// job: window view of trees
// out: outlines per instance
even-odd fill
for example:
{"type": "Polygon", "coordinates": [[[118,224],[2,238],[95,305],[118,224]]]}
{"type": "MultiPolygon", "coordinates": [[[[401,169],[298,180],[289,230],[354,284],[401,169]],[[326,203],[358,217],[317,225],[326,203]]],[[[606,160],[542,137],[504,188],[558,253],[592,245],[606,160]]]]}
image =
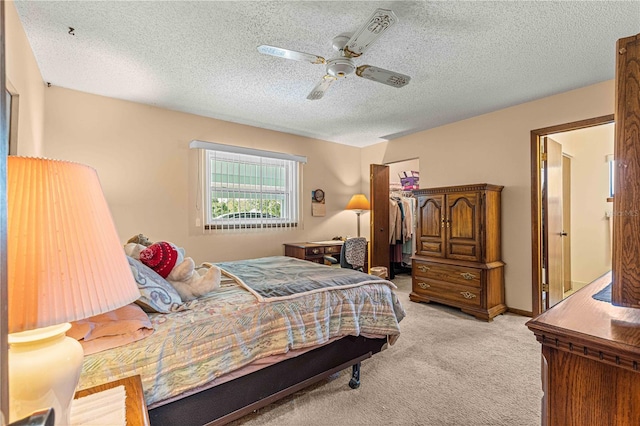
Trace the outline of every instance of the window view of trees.
{"type": "Polygon", "coordinates": [[[280,161],[256,157],[224,158],[219,156],[211,160],[211,219],[216,220],[239,219],[280,219],[284,210],[283,206],[287,193],[285,165],[280,161]]]}
{"type": "Polygon", "coordinates": [[[280,200],[270,199],[272,200],[248,199],[239,199],[235,198],[231,199],[217,198],[214,193],[212,196],[212,218],[222,219],[227,218],[281,218],[282,203],[280,200]],[[243,213],[255,213],[253,215],[243,213]],[[240,215],[241,212],[245,215],[240,215]]]}

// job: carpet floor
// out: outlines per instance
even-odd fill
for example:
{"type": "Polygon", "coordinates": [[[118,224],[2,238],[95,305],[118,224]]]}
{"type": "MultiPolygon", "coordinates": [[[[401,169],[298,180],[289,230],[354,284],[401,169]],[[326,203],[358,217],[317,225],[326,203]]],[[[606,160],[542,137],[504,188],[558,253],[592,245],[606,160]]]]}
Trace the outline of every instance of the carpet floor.
{"type": "Polygon", "coordinates": [[[346,425],[527,426],[540,426],[541,389],[540,370],[540,346],[525,324],[529,318],[508,313],[498,316],[491,323],[483,322],[454,308],[441,305],[410,302],[408,297],[411,290],[411,276],[399,274],[393,281],[398,287],[397,292],[408,316],[401,322],[401,336],[394,345],[362,363],[360,388],[353,390],[349,388],[350,368],[233,422],[232,426],[276,425],[280,426],[319,425],[341,426],[346,425]]]}

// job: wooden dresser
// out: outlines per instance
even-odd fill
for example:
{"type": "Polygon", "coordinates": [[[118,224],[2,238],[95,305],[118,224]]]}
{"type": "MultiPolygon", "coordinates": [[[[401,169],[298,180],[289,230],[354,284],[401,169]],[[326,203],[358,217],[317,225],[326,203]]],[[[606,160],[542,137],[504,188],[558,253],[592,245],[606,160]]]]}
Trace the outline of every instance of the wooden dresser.
{"type": "Polygon", "coordinates": [[[539,316],[529,321],[527,325],[542,345],[542,386],[544,394],[542,402],[542,426],[631,426],[640,425],[640,309],[614,306],[610,303],[597,300],[591,297],[611,283],[611,272],[570,296],[539,316]]]}
{"type": "Polygon", "coordinates": [[[412,289],[410,300],[417,302],[437,302],[457,307],[477,318],[489,321],[508,309],[504,303],[504,264],[501,260],[501,186],[486,184],[467,185],[424,189],[413,191],[418,201],[416,240],[416,252],[412,259],[412,289]]]}

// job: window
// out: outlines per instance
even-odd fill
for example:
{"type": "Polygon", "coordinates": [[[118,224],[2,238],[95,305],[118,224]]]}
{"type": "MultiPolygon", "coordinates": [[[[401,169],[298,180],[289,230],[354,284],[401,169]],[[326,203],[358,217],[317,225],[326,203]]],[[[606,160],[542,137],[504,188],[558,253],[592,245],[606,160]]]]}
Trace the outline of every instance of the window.
{"type": "Polygon", "coordinates": [[[300,199],[301,164],[306,162],[306,158],[284,154],[198,141],[192,141],[191,147],[204,148],[204,172],[205,228],[210,229],[235,229],[296,227],[299,221],[300,199]]]}

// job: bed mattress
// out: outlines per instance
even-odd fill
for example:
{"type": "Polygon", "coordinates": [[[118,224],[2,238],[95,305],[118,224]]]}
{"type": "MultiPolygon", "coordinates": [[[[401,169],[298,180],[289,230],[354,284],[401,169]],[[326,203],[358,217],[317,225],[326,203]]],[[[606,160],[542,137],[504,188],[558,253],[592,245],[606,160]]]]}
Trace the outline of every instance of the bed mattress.
{"type": "Polygon", "coordinates": [[[201,389],[221,383],[224,377],[254,364],[262,366],[289,354],[306,351],[347,335],[371,337],[389,337],[391,344],[400,334],[399,323],[405,314],[389,282],[372,283],[346,288],[335,288],[296,295],[282,300],[260,301],[242,285],[228,276],[223,281],[220,289],[191,303],[190,309],[169,314],[149,314],[154,330],[152,335],[136,342],[86,356],[78,388],[82,389],[113,380],[139,374],[142,380],[146,403],[151,408],[201,389]]]}

